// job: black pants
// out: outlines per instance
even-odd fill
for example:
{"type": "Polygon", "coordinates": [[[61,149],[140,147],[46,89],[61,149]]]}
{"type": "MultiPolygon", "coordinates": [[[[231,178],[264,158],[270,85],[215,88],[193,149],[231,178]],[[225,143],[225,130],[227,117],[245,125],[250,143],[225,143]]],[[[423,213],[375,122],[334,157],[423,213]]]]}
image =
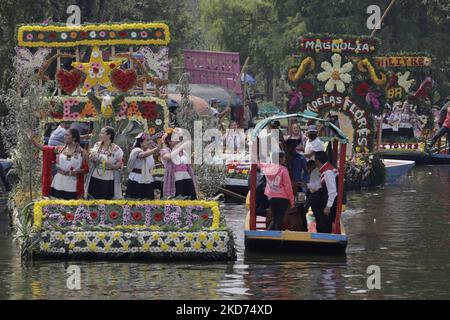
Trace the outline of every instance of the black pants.
{"type": "Polygon", "coordinates": [[[327,200],[327,196],[321,189],[320,191],[312,194],[311,197],[311,207],[313,211],[315,217],[316,223],[316,228],[318,233],[327,233],[331,234],[333,230],[332,229],[333,223],[336,217],[336,204],[337,200],[336,199],[329,215],[325,215],[324,210],[326,206],[327,200]]]}
{"type": "Polygon", "coordinates": [[[88,192],[89,196],[93,198],[93,199],[104,200],[113,200],[114,196],[114,180],[105,180],[97,179],[93,177],[92,176],[89,185],[88,192]]]}
{"type": "Polygon", "coordinates": [[[127,185],[126,198],[130,199],[149,200],[154,200],[155,196],[154,195],[155,183],[145,184],[140,184],[137,182],[130,180],[129,179],[127,185]]]}
{"type": "Polygon", "coordinates": [[[176,197],[181,196],[189,198],[191,200],[195,200],[198,198],[197,197],[194,184],[192,179],[186,179],[184,180],[176,181],[175,185],[176,191],[176,197]]]}
{"type": "Polygon", "coordinates": [[[447,138],[449,146],[450,148],[450,128],[442,127],[438,132],[432,139],[430,143],[430,145],[431,147],[435,145],[438,140],[438,139],[442,138],[445,134],[447,134],[447,138]]]}
{"type": "Polygon", "coordinates": [[[76,192],[69,192],[57,190],[53,188],[51,188],[51,196],[58,199],[67,200],[75,200],[78,198],[76,192]]]}
{"type": "Polygon", "coordinates": [[[289,207],[289,200],[281,198],[273,198],[269,200],[269,203],[272,214],[272,221],[268,229],[271,230],[277,230],[281,231],[283,227],[283,223],[284,217],[286,212],[289,207]]]}

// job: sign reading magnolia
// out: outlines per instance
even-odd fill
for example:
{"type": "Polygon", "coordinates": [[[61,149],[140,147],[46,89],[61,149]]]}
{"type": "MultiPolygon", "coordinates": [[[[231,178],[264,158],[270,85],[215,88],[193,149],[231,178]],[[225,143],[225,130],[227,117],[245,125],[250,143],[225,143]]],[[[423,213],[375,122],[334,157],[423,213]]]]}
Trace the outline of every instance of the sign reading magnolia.
{"type": "Polygon", "coordinates": [[[368,146],[369,138],[371,131],[369,128],[370,123],[366,111],[350,100],[350,98],[345,98],[341,96],[329,95],[324,95],[321,97],[317,98],[313,101],[306,104],[307,109],[313,112],[319,113],[322,111],[332,110],[337,112],[341,112],[350,117],[353,124],[353,128],[355,132],[357,145],[363,149],[368,146]]]}
{"type": "Polygon", "coordinates": [[[332,39],[310,38],[302,38],[300,42],[300,48],[302,52],[324,52],[341,53],[364,54],[368,54],[376,52],[376,40],[346,39],[332,39]]]}
{"type": "Polygon", "coordinates": [[[388,68],[401,67],[431,67],[432,61],[431,57],[421,56],[398,56],[394,57],[376,57],[375,60],[378,67],[388,68]]]}

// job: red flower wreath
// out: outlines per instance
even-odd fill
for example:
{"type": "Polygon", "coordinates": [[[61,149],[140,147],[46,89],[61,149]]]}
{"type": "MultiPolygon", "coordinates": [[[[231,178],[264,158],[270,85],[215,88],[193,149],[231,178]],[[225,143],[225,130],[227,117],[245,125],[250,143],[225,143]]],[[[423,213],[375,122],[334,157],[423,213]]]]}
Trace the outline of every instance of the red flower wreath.
{"type": "Polygon", "coordinates": [[[362,82],[355,90],[357,95],[361,97],[366,97],[369,91],[369,86],[366,82],[362,82]]]}
{"type": "Polygon", "coordinates": [[[142,219],[143,216],[141,212],[134,212],[132,215],[134,220],[137,221],[143,220],[142,219]]]}
{"type": "Polygon", "coordinates": [[[163,220],[163,214],[161,213],[156,213],[154,216],[154,220],[157,222],[159,222],[163,220]]]}
{"type": "Polygon", "coordinates": [[[90,217],[95,220],[96,219],[98,218],[98,213],[96,211],[92,211],[91,213],[90,211],[90,217]]]}
{"type": "Polygon", "coordinates": [[[307,82],[303,83],[302,82],[299,86],[299,90],[300,90],[304,98],[305,97],[310,97],[313,95],[314,87],[311,83],[307,82]]]}
{"type": "Polygon", "coordinates": [[[124,38],[128,35],[127,34],[125,31],[121,31],[120,30],[119,35],[121,38],[124,38]]]}
{"type": "Polygon", "coordinates": [[[208,214],[204,214],[200,217],[204,220],[208,220],[209,219],[209,215],[208,214]]]}
{"type": "Polygon", "coordinates": [[[68,211],[65,215],[65,220],[68,221],[73,221],[74,219],[74,214],[69,212],[68,211]]]}
{"type": "Polygon", "coordinates": [[[109,214],[111,219],[115,220],[116,219],[119,217],[119,213],[115,211],[111,211],[113,212],[109,212],[111,213],[109,214]]]}

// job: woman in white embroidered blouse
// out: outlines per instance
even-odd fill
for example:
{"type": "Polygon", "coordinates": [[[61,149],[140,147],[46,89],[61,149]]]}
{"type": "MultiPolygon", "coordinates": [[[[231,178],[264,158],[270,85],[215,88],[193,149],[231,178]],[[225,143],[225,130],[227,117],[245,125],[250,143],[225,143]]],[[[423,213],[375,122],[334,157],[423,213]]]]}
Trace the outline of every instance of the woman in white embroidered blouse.
{"type": "Polygon", "coordinates": [[[150,200],[154,200],[154,179],[151,173],[155,165],[154,155],[159,151],[158,147],[154,148],[150,148],[151,142],[151,138],[149,134],[145,133],[142,133],[137,136],[130,155],[127,167],[129,173],[129,177],[127,185],[126,198],[133,199],[150,200]]]}
{"type": "Polygon", "coordinates": [[[120,175],[123,164],[123,151],[118,145],[114,144],[115,130],[111,127],[106,127],[101,130],[99,137],[100,141],[95,144],[90,153],[91,168],[86,183],[86,189],[88,192],[88,197],[95,199],[101,199],[110,200],[122,198],[122,194],[120,182],[120,175]]]}

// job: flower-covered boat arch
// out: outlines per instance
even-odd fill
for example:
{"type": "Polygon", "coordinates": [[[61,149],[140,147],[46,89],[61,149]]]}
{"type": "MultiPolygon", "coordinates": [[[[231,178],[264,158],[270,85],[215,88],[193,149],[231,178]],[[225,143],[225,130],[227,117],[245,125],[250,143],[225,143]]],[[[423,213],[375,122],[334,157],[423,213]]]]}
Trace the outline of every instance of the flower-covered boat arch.
{"type": "Polygon", "coordinates": [[[384,102],[383,87],[387,81],[387,75],[379,70],[373,59],[379,47],[379,41],[375,39],[359,36],[306,35],[300,39],[300,50],[299,61],[288,71],[288,78],[292,86],[288,110],[290,114],[300,111],[309,110],[319,114],[324,117],[331,113],[342,113],[350,118],[354,135],[353,148],[357,150],[370,150],[374,147],[376,128],[372,115],[382,113],[384,102]]]}

